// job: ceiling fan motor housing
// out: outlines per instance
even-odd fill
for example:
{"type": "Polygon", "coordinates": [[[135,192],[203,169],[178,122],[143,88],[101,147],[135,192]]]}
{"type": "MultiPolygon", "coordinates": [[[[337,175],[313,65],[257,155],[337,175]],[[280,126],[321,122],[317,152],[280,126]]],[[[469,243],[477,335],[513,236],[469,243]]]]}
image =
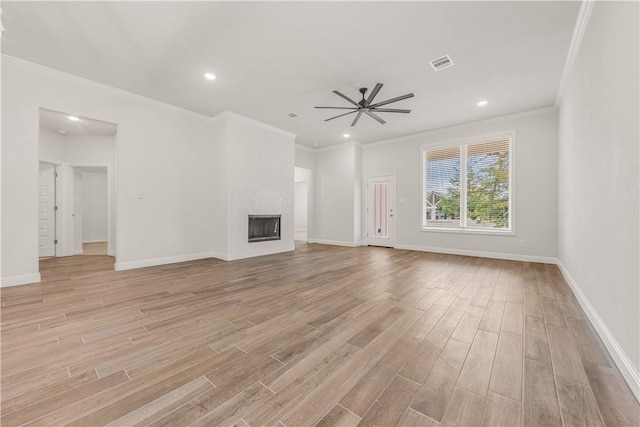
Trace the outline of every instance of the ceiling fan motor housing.
{"type": "Polygon", "coordinates": [[[362,95],[362,99],[359,103],[362,107],[366,107],[368,106],[366,101],[365,99],[365,95],[368,89],[366,88],[360,88],[359,91],[362,95]]]}

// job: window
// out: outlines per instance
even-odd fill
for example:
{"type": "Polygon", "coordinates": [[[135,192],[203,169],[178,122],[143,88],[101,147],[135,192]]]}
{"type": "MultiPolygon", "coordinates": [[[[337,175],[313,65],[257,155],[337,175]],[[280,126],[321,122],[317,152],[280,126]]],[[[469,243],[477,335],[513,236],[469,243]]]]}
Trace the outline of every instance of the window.
{"type": "Polygon", "coordinates": [[[512,135],[502,135],[488,139],[478,139],[474,142],[435,148],[423,147],[423,173],[424,181],[422,225],[424,229],[433,229],[497,232],[511,232],[511,170],[512,162],[511,155],[512,135]]]}

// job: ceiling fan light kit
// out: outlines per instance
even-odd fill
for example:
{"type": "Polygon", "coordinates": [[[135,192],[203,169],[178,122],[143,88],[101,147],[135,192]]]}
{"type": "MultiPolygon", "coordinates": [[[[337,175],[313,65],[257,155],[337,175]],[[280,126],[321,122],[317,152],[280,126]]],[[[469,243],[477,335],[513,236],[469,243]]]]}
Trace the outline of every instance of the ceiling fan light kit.
{"type": "Polygon", "coordinates": [[[345,113],[326,119],[328,121],[354,113],[358,113],[351,124],[353,128],[364,113],[382,124],[387,122],[375,113],[409,113],[412,111],[407,109],[385,108],[379,108],[388,104],[413,97],[414,93],[411,93],[373,104],[372,102],[382,87],[382,82],[377,84],[365,100],[365,95],[369,89],[360,87],[359,91],[362,96],[362,100],[357,102],[348,97],[337,90],[332,92],[341,97],[353,105],[355,107],[330,107],[316,106],[317,109],[335,109],[352,110],[345,113]]]}

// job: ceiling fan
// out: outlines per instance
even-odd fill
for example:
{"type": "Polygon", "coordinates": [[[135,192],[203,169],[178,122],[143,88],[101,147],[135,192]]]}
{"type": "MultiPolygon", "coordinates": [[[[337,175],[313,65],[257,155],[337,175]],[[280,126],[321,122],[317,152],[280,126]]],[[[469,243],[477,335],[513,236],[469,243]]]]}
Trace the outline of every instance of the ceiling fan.
{"type": "Polygon", "coordinates": [[[377,84],[369,95],[365,100],[365,93],[369,90],[366,88],[360,88],[359,91],[362,95],[362,100],[357,102],[346,96],[337,90],[332,92],[343,98],[356,107],[328,107],[316,106],[317,109],[340,109],[353,110],[346,113],[326,119],[325,122],[357,112],[357,115],[350,126],[354,127],[364,112],[366,114],[382,124],[387,123],[383,119],[376,114],[381,112],[390,113],[409,113],[412,111],[407,109],[383,108],[379,108],[385,105],[402,100],[413,97],[414,93],[411,93],[384,101],[372,104],[373,100],[383,86],[382,82],[377,84]]]}

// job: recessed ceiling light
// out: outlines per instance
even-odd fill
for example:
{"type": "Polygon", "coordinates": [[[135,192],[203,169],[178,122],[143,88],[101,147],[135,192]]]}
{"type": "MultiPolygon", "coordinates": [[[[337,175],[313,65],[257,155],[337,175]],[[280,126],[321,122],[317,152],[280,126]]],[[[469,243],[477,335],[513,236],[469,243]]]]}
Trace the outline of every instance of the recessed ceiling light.
{"type": "Polygon", "coordinates": [[[346,133],[344,134],[343,135],[344,138],[349,138],[350,134],[346,133]]]}
{"type": "Polygon", "coordinates": [[[212,73],[208,72],[204,74],[204,77],[209,80],[215,80],[216,78],[216,76],[212,73]]]}
{"type": "Polygon", "coordinates": [[[78,117],[74,116],[68,116],[68,119],[72,121],[79,121],[80,119],[78,117]]]}
{"type": "Polygon", "coordinates": [[[316,142],[312,144],[314,145],[312,146],[316,146],[320,145],[316,142]]]}
{"type": "Polygon", "coordinates": [[[484,100],[482,100],[478,102],[477,105],[482,107],[487,105],[488,103],[488,101],[484,100]]]}
{"type": "Polygon", "coordinates": [[[66,131],[62,130],[58,130],[58,133],[62,135],[66,135],[67,133],[66,131]]]}

